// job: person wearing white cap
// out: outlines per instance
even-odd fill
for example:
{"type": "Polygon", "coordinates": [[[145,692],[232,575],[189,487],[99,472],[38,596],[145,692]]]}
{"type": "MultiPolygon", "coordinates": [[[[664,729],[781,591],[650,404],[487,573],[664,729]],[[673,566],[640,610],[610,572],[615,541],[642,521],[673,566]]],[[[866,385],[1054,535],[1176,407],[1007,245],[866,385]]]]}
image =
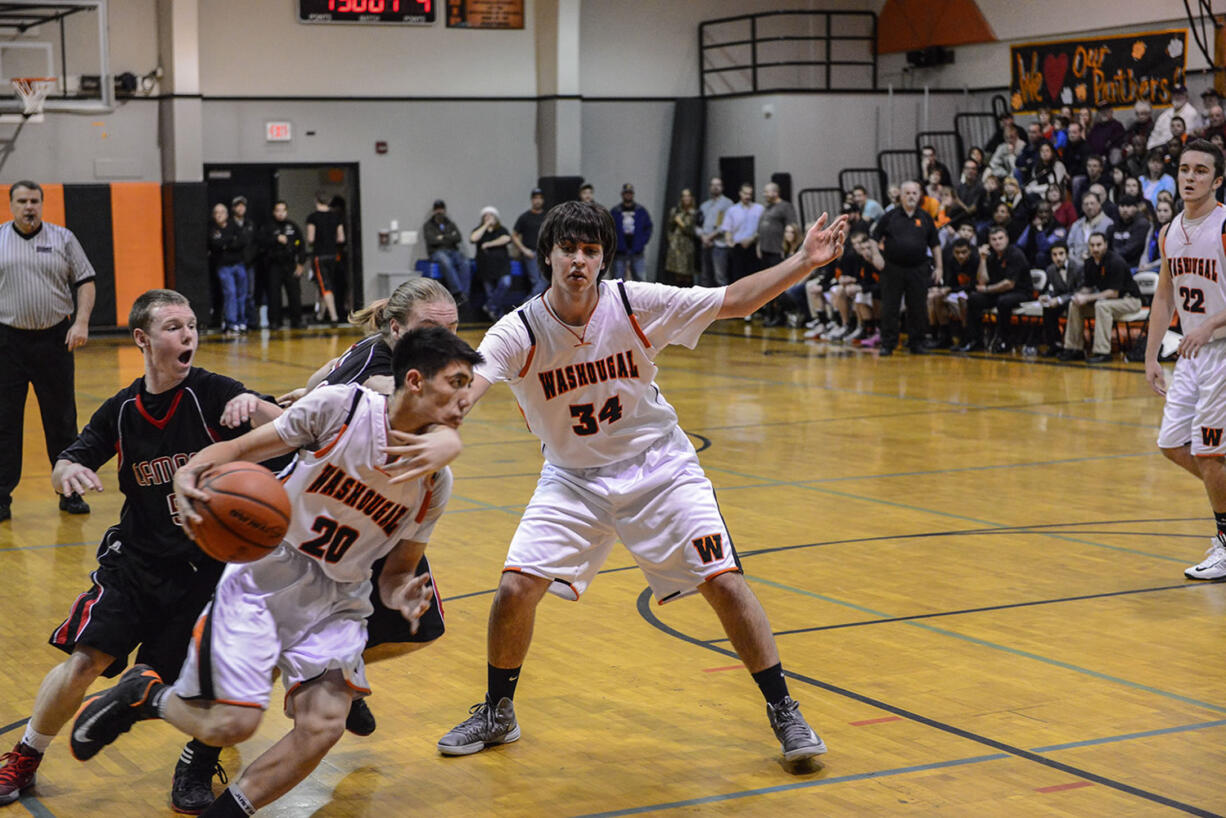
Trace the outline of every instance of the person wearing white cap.
{"type": "Polygon", "coordinates": [[[1173,117],[1178,116],[1184,120],[1186,133],[1197,133],[1202,126],[1199,112],[1189,100],[1186,86],[1177,85],[1172,88],[1171,95],[1171,106],[1156,118],[1154,127],[1150,134],[1146,148],[1151,150],[1157,147],[1166,145],[1172,137],[1171,128],[1171,121],[1173,117]]]}
{"type": "Polygon", "coordinates": [[[470,239],[476,249],[476,275],[483,288],[486,298],[483,310],[492,320],[497,320],[513,304],[507,303],[511,287],[509,246],[512,240],[511,235],[501,223],[499,211],[494,206],[487,206],[481,210],[481,223],[471,232],[470,239]]]}

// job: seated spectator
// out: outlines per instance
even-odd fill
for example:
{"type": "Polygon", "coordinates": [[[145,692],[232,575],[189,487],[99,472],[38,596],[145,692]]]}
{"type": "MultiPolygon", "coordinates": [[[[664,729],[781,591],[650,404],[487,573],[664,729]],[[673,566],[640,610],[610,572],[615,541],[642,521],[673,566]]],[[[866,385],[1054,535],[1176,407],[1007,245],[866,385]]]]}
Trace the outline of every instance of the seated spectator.
{"type": "Polygon", "coordinates": [[[1220,106],[1222,101],[1215,88],[1211,85],[1201,92],[1201,107],[1197,110],[1202,122],[1202,131],[1207,128],[1203,124],[1208,121],[1209,113],[1214,106],[1220,106]]]}
{"type": "Polygon", "coordinates": [[[1030,178],[1031,169],[1038,158],[1039,147],[1044,141],[1041,125],[1036,121],[1029,124],[1026,129],[1026,141],[1016,161],[1015,176],[1024,183],[1030,178]]]}
{"type": "Polygon", "coordinates": [[[1143,141],[1141,146],[1143,151],[1147,148],[1147,141],[1154,127],[1154,121],[1152,115],[1152,105],[1148,100],[1140,99],[1134,105],[1134,121],[1126,128],[1126,139],[1130,142],[1136,136],[1140,136],[1143,141]]]}
{"type": "MultiPolygon", "coordinates": [[[[927,179],[934,168],[941,172],[940,184],[948,186],[952,184],[952,178],[948,167],[937,159],[936,154],[935,147],[931,145],[924,145],[921,149],[921,169],[922,177],[927,179]]],[[[875,218],[869,220],[875,222],[875,218]]]]}
{"type": "MultiPolygon", "coordinates": [[[[799,285],[803,290],[808,312],[811,318],[805,325],[804,338],[811,340],[821,338],[837,330],[841,326],[835,318],[833,303],[833,289],[838,286],[837,272],[840,259],[817,269],[812,273],[809,279],[799,285]]],[[[848,254],[846,247],[843,258],[848,254]]]]}
{"type": "Polygon", "coordinates": [[[467,258],[461,250],[462,238],[458,228],[447,216],[445,202],[441,199],[434,202],[430,218],[423,224],[421,232],[429,259],[437,264],[444,284],[452,295],[459,307],[466,303],[471,281],[471,273],[467,258]]]}
{"type": "Polygon", "coordinates": [[[1172,142],[1176,140],[1182,145],[1187,142],[1188,130],[1185,121],[1182,117],[1176,116],[1171,119],[1170,128],[1171,136],[1168,142],[1172,142]]]}
{"type": "Polygon", "coordinates": [[[994,176],[989,174],[983,178],[984,199],[974,220],[977,227],[988,224],[996,207],[1001,201],[1002,194],[1000,180],[994,176]]]}
{"type": "Polygon", "coordinates": [[[1122,166],[1127,175],[1139,178],[1145,174],[1148,152],[1145,146],[1145,137],[1140,134],[1134,134],[1131,138],[1131,142],[1126,144],[1122,166]]]}
{"type": "Polygon", "coordinates": [[[1067,230],[1079,217],[1067,191],[1067,185],[1049,185],[1044,198],[1052,210],[1053,219],[1067,230]]]}
{"type": "Polygon", "coordinates": [[[1174,214],[1173,201],[1166,197],[1159,197],[1154,207],[1156,219],[1154,226],[1150,233],[1150,238],[1137,271],[1158,271],[1161,265],[1161,254],[1159,244],[1161,230],[1173,220],[1174,214]]]}
{"type": "Polygon", "coordinates": [[[1115,203],[1111,199],[1109,194],[1105,186],[1101,184],[1090,185],[1088,192],[1096,196],[1101,203],[1102,211],[1113,223],[1117,219],[1118,213],[1115,203]]]}
{"type": "Polygon", "coordinates": [[[979,177],[979,164],[973,159],[968,158],[963,164],[963,171],[959,184],[952,189],[955,204],[967,218],[975,221],[985,218],[987,214],[984,209],[987,193],[979,177]]]}
{"type": "Polygon", "coordinates": [[[886,212],[898,206],[901,200],[901,189],[899,185],[894,184],[889,186],[887,192],[887,197],[889,202],[884,209],[886,212]]]}
{"type": "Polygon", "coordinates": [[[1020,184],[1016,178],[1007,177],[1002,180],[1001,202],[1009,207],[1011,215],[1010,226],[1010,242],[1015,241],[1028,222],[1032,208],[1030,203],[1023,193],[1020,184]]]}
{"type": "Polygon", "coordinates": [[[1110,164],[1115,165],[1119,161],[1126,138],[1124,126],[1114,118],[1114,112],[1111,104],[1103,104],[1098,107],[1094,123],[1090,128],[1086,140],[1092,152],[1104,157],[1110,164]]]}
{"type": "Polygon", "coordinates": [[[1164,166],[1164,172],[1173,178],[1177,177],[1181,154],[1183,147],[1183,143],[1181,137],[1172,137],[1166,145],[1164,152],[1165,165],[1164,166]]]}
{"type": "Polygon", "coordinates": [[[996,206],[992,213],[992,217],[990,221],[977,231],[977,246],[984,246],[988,244],[990,230],[999,227],[1004,228],[1008,231],[1012,225],[1013,215],[1006,203],[1002,200],[996,206]]]}
{"type": "Polygon", "coordinates": [[[1083,284],[1083,268],[1081,263],[1070,258],[1067,245],[1064,241],[1058,241],[1050,248],[1051,262],[1046,268],[1047,282],[1039,297],[1039,301],[1043,311],[1043,336],[1042,341],[1046,346],[1046,354],[1049,358],[1058,355],[1063,349],[1059,324],[1060,319],[1067,313],[1067,306],[1073,295],[1083,284]]]}
{"type": "Polygon", "coordinates": [[[1094,233],[1108,234],[1112,227],[1112,220],[1102,212],[1102,199],[1094,192],[1087,192],[1082,201],[1082,211],[1084,215],[1073,224],[1068,233],[1068,246],[1070,257],[1083,265],[1089,256],[1089,237],[1094,233]]]}
{"type": "Polygon", "coordinates": [[[1084,357],[1087,363],[1104,363],[1111,361],[1112,331],[1115,319],[1139,310],[1142,304],[1139,289],[1124,259],[1118,254],[1108,249],[1108,240],[1104,233],[1095,231],[1089,238],[1089,255],[1084,266],[1083,286],[1073,295],[1069,303],[1067,321],[1061,360],[1075,360],[1084,357]],[[1086,317],[1092,311],[1094,320],[1094,336],[1091,355],[1084,356],[1084,328],[1086,317]]]}
{"type": "Polygon", "coordinates": [[[1073,202],[1079,203],[1087,190],[1094,184],[1106,184],[1110,181],[1110,177],[1106,172],[1103,158],[1097,154],[1087,157],[1085,165],[1085,173],[1072,179],[1073,202]]]}
{"type": "Polygon", "coordinates": [[[1131,271],[1140,264],[1142,254],[1149,242],[1151,226],[1145,217],[1138,212],[1140,201],[1138,197],[1126,194],[1118,201],[1119,217],[1113,226],[1108,242],[1115,252],[1123,258],[1131,271]]]}
{"type": "Polygon", "coordinates": [[[1068,139],[1068,130],[1069,120],[1063,116],[1055,115],[1051,121],[1052,126],[1050,135],[1047,137],[1062,158],[1068,139]]]}
{"type": "Polygon", "coordinates": [[[872,319],[871,298],[869,298],[865,309],[861,309],[863,288],[875,270],[867,260],[873,255],[875,246],[868,234],[862,227],[857,227],[851,234],[843,255],[835,264],[828,292],[830,302],[839,315],[839,323],[828,326],[826,331],[820,335],[821,339],[834,342],[856,340],[864,335],[867,324],[872,319]],[[853,306],[857,318],[862,319],[853,323],[853,306]]]}
{"type": "Polygon", "coordinates": [[[967,159],[971,159],[975,161],[978,168],[982,169],[986,164],[987,158],[983,149],[978,146],[972,146],[967,153],[967,159]]]}
{"type": "Polygon", "coordinates": [[[1016,129],[1006,130],[1004,141],[995,149],[989,162],[988,169],[991,174],[1001,178],[1012,176],[1016,168],[1018,158],[1024,146],[1023,140],[1018,137],[1016,129]]]}
{"type": "Polygon", "coordinates": [[[939,169],[933,168],[929,172],[924,185],[923,191],[926,196],[935,199],[941,199],[941,190],[947,187],[941,183],[942,175],[939,169]]]}
{"type": "Polygon", "coordinates": [[[1020,128],[1014,123],[1012,112],[1006,111],[998,117],[999,128],[984,147],[986,153],[991,154],[1011,135],[1020,143],[1024,139],[1024,135],[1020,128]]]}
{"type": "Polygon", "coordinates": [[[1068,231],[1053,219],[1050,205],[1044,201],[1039,204],[1032,219],[1020,236],[1017,245],[1026,257],[1031,267],[1041,269],[1046,267],[1050,260],[1050,249],[1057,241],[1066,241],[1068,231]]]}
{"type": "Polygon", "coordinates": [[[1083,176],[1087,174],[1086,165],[1088,160],[1092,153],[1091,149],[1084,139],[1084,133],[1079,123],[1071,122],[1068,127],[1068,139],[1061,157],[1070,176],[1074,177],[1083,176]]]}
{"type": "Polygon", "coordinates": [[[1067,176],[1066,168],[1059,159],[1050,143],[1043,141],[1037,149],[1037,156],[1030,168],[1025,187],[1025,193],[1040,197],[1044,196],[1048,187],[1054,184],[1061,185],[1067,176]]]}
{"type": "Polygon", "coordinates": [[[1011,321],[1013,310],[1023,302],[1031,299],[1033,288],[1029,264],[1019,248],[1010,245],[1007,230],[1001,226],[994,226],[989,231],[988,244],[979,247],[979,262],[976,285],[968,297],[967,304],[965,341],[957,350],[967,352],[984,349],[982,319],[985,312],[994,307],[997,311],[998,337],[992,351],[999,353],[1007,352],[1012,346],[1012,332],[1011,321]]]}
{"type": "Polygon", "coordinates": [[[1150,133],[1147,148],[1151,150],[1167,144],[1175,134],[1174,119],[1179,118],[1183,133],[1198,131],[1201,126],[1199,114],[1188,98],[1186,86],[1176,85],[1171,90],[1171,106],[1165,110],[1155,119],[1155,123],[1150,133]]]}
{"type": "Polygon", "coordinates": [[[1075,110],[1075,118],[1081,127],[1083,136],[1087,138],[1090,130],[1094,122],[1094,115],[1092,111],[1089,107],[1082,107],[1075,110]]]}
{"type": "Polygon", "coordinates": [[[501,224],[498,210],[490,205],[481,211],[481,222],[471,233],[470,240],[476,248],[476,266],[477,278],[485,293],[484,313],[495,321],[519,303],[513,293],[515,285],[510,274],[510,261],[509,248],[512,238],[508,230],[501,224]]]}
{"type": "Polygon", "coordinates": [[[969,240],[964,236],[958,236],[944,252],[942,284],[930,286],[928,298],[929,323],[936,333],[936,348],[947,349],[953,346],[951,322],[955,321],[965,328],[967,296],[977,282],[978,256],[969,240]]]}
{"type": "Polygon", "coordinates": [[[1036,112],[1036,119],[1039,125],[1042,138],[1050,141],[1054,129],[1052,124],[1053,116],[1051,109],[1046,107],[1039,107],[1036,112]]]}
{"type": "Polygon", "coordinates": [[[1215,104],[1208,109],[1208,121],[1203,129],[1203,137],[1207,139],[1216,134],[1220,134],[1226,137],[1226,117],[1220,104],[1215,104]]]}
{"type": "MultiPolygon", "coordinates": [[[[862,185],[855,185],[852,190],[853,201],[859,209],[862,218],[871,225],[885,212],[881,204],[869,197],[867,189],[862,185]]],[[[944,176],[948,178],[948,172],[946,168],[944,176]]],[[[948,184],[947,180],[941,184],[948,184]]]]}

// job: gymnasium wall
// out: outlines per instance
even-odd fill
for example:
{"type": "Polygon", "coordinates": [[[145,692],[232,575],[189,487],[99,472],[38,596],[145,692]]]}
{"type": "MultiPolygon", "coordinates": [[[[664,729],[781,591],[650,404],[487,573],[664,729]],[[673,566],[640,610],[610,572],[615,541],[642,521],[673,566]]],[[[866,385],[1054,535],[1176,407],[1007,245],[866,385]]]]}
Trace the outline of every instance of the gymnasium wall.
{"type": "MultiPolygon", "coordinates": [[[[1061,0],[975,0],[999,42],[954,47],[956,63],[935,68],[905,70],[905,54],[888,54],[879,56],[879,78],[882,83],[894,83],[897,87],[964,88],[1007,87],[1010,82],[1009,48],[1011,43],[1034,42],[1075,38],[1084,34],[1117,34],[1148,30],[1184,29],[1189,27],[1183,0],[1148,0],[1144,2],[1119,2],[1115,0],[1079,0],[1074,4],[1061,0]]],[[[1188,72],[1196,72],[1208,67],[1189,31],[1187,65],[1188,72]]],[[[1188,85],[1193,92],[1210,84],[1209,78],[1192,77],[1188,85]]],[[[1213,30],[1209,27],[1209,48],[1211,55],[1213,30]]]]}

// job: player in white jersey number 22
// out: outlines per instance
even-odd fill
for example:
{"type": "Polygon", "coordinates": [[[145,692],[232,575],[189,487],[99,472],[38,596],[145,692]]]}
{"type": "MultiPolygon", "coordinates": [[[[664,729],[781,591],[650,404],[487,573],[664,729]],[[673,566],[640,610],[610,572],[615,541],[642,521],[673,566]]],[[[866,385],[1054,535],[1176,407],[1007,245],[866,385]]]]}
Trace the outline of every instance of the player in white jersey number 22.
{"type": "Polygon", "coordinates": [[[292,504],[291,524],[282,542],[272,553],[253,563],[227,565],[213,600],[197,622],[186,661],[172,689],[149,667],[136,664],[113,688],[88,701],[77,716],[72,736],[73,755],[85,761],[141,719],[160,718],[216,747],[237,744],[254,734],[268,705],[276,667],[286,688],[285,709],[295,724],[286,736],[254,760],[204,814],[212,818],[241,818],[279,798],[308,776],[342,735],[352,697],[368,694],[363,659],[373,563],[387,556],[378,586],[384,604],[414,624],[430,605],[429,575],[414,572],[450,493],[450,473],[437,462],[424,471],[402,458],[410,447],[396,445],[392,431],[420,434],[431,426],[458,428],[468,407],[473,367],[482,357],[444,327],[428,327],[404,334],[391,354],[395,390],[389,398],[356,385],[323,386],[297,402],[273,422],[234,439],[205,447],[175,474],[176,500],[186,525],[201,524],[193,504],[208,498],[196,485],[200,474],[214,464],[246,459],[258,462],[297,449],[300,454],[283,478],[292,504]]]}
{"type": "Polygon", "coordinates": [[[551,288],[492,326],[478,349],[487,360],[474,370],[473,402],[495,381],[508,382],[531,430],[542,440],[545,460],[538,485],[512,540],[489,619],[486,699],[437,744],[443,755],[466,755],[520,738],[513,706],[514,689],[531,639],[535,609],[548,590],[575,601],[591,583],[617,538],[631,551],[659,603],[697,592],[714,608],[735,650],[763,691],[769,719],[788,762],[807,760],[827,750],[790,696],[767,616],[745,580],[710,485],[674,412],[654,383],[656,355],[671,342],[693,347],[712,320],[747,316],[842,252],[846,226],[842,216],[827,227],[825,214],[808,232],[801,250],[781,263],[721,288],[677,288],[658,284],[599,280],[616,244],[615,225],[604,207],[569,201],[553,208],[542,223],[537,251],[551,275],[551,288]]]}
{"type": "Polygon", "coordinates": [[[1209,580],[1226,578],[1226,441],[1222,438],[1226,423],[1226,316],[1226,208],[1216,201],[1216,192],[1223,182],[1223,154],[1219,148],[1205,140],[1190,141],[1181,154],[1178,172],[1178,191],[1185,208],[1162,232],[1159,240],[1162,256],[1159,281],[1151,307],[1145,364],[1147,381],[1166,401],[1157,443],[1164,455],[1202,481],[1218,528],[1203,561],[1184,570],[1187,578],[1209,580]],[[1158,359],[1161,343],[1177,308],[1184,335],[1169,390],[1158,359]]]}

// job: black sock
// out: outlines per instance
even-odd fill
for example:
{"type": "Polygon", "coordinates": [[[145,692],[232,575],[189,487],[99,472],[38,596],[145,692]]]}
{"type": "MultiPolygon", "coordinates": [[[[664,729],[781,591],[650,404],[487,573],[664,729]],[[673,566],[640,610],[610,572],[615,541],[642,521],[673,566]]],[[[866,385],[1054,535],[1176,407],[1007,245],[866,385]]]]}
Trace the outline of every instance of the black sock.
{"type": "Polygon", "coordinates": [[[759,687],[767,703],[773,705],[777,704],[789,695],[786,681],[780,662],[774,665],[751,675],[759,687]]]}
{"type": "Polygon", "coordinates": [[[497,668],[491,664],[487,666],[488,693],[491,703],[495,705],[503,698],[513,699],[521,668],[507,669],[497,668]]]}
{"type": "Polygon", "coordinates": [[[1214,516],[1217,527],[1218,533],[1226,537],[1226,512],[1220,513],[1214,511],[1214,516]]]}
{"type": "Polygon", "coordinates": [[[181,754],[180,760],[187,763],[197,760],[202,764],[207,764],[210,768],[217,763],[221,752],[221,748],[208,745],[196,739],[192,739],[185,746],[181,754]]]}
{"type": "Polygon", "coordinates": [[[231,788],[227,788],[201,815],[201,818],[246,818],[255,813],[254,808],[248,809],[250,805],[244,797],[240,803],[231,788]],[[247,802],[246,808],[242,802],[247,802]]]}

